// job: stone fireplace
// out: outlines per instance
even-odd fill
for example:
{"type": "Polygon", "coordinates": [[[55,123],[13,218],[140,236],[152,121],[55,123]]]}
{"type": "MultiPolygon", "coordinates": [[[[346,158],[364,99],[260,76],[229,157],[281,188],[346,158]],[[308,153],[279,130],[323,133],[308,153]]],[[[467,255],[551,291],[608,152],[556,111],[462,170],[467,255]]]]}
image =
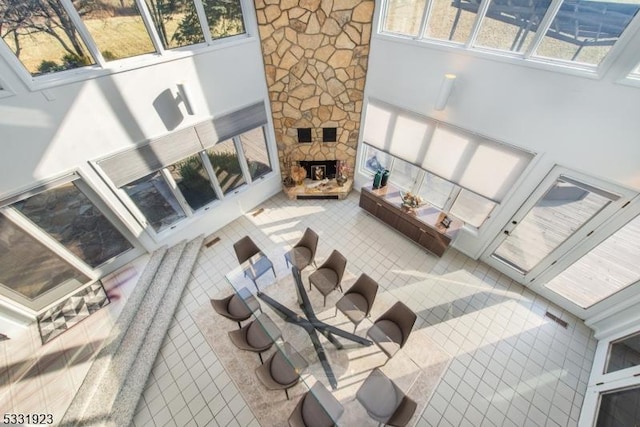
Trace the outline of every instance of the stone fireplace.
{"type": "Polygon", "coordinates": [[[349,168],[349,177],[352,178],[359,132],[374,7],[374,0],[255,0],[258,21],[277,146],[283,178],[291,172],[284,166],[291,162],[331,161],[334,167],[326,175],[335,177],[335,160],[345,161],[349,168]],[[299,135],[304,135],[304,143],[299,141],[299,135]],[[307,128],[312,132],[309,141],[307,128]]]}

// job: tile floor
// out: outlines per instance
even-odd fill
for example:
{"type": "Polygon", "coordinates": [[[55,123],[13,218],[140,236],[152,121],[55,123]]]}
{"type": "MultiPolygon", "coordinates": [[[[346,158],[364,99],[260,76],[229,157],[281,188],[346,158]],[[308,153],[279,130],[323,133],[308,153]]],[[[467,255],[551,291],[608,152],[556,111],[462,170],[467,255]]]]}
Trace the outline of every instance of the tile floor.
{"type": "Polygon", "coordinates": [[[116,272],[105,277],[101,281],[111,301],[107,306],[99,310],[58,336],[43,345],[37,323],[33,323],[26,329],[7,332],[11,339],[0,341],[0,416],[5,413],[24,414],[53,414],[54,423],[59,422],[81,384],[93,360],[124,306],[148,260],[149,256],[145,255],[116,272]]]}
{"type": "MultiPolygon", "coordinates": [[[[418,426],[576,426],[596,346],[592,332],[582,322],[494,270],[451,249],[441,258],[430,255],[358,208],[358,193],[354,192],[346,201],[290,201],[281,193],[261,205],[264,210],[260,215],[242,217],[215,233],[222,240],[209,248],[203,248],[136,410],[134,426],[260,426],[191,317],[213,297],[230,290],[223,275],[237,265],[231,244],[245,235],[250,235],[275,263],[278,275],[285,274],[284,252],[297,241],[306,227],[312,227],[320,236],[317,259],[321,261],[334,249],[340,250],[348,259],[347,271],[355,277],[364,271],[378,281],[381,287],[409,305],[420,315],[415,327],[423,329],[454,358],[419,420],[418,426]],[[570,324],[566,330],[544,316],[547,308],[570,324]]],[[[71,400],[59,390],[77,388],[88,365],[79,354],[66,354],[76,348],[77,342],[96,341],[95,326],[111,322],[124,302],[143,264],[139,259],[129,268],[108,278],[105,287],[120,290],[121,298],[49,343],[49,349],[63,351],[67,365],[34,366],[24,377],[14,382],[11,370],[0,370],[0,407],[15,410],[60,411],[71,400]]],[[[22,340],[0,341],[0,366],[16,367],[15,361],[31,359],[43,350],[37,330],[28,332],[22,340]]],[[[211,322],[219,320],[212,314],[211,322]]]]}
{"type": "Polygon", "coordinates": [[[430,255],[358,208],[358,193],[354,193],[345,201],[290,201],[280,194],[262,204],[264,212],[257,216],[246,215],[214,234],[222,240],[211,247],[203,249],[138,406],[134,422],[135,426],[255,426],[259,424],[195,324],[192,315],[212,297],[230,289],[224,278],[225,273],[237,265],[231,244],[245,235],[250,235],[275,263],[277,270],[284,268],[283,252],[297,241],[306,227],[311,227],[319,233],[318,261],[322,261],[335,247],[348,258],[347,270],[355,275],[365,272],[378,280],[381,286],[414,309],[420,315],[415,328],[422,328],[454,358],[419,421],[418,426],[576,426],[596,346],[592,332],[582,322],[494,270],[451,249],[441,259],[430,255]],[[566,330],[544,316],[547,308],[570,324],[566,330]]]}

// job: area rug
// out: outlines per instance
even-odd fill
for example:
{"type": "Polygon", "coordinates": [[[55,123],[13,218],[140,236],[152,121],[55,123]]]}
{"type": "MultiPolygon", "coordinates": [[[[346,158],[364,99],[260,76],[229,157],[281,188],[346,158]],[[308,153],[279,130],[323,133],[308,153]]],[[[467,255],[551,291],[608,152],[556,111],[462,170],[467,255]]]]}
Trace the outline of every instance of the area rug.
{"type": "MultiPolygon", "coordinates": [[[[409,425],[416,425],[433,392],[450,361],[450,356],[419,329],[414,329],[405,347],[385,364],[387,358],[375,345],[364,347],[339,338],[345,348],[338,350],[322,336],[319,336],[338,381],[337,390],[331,390],[326,376],[308,336],[302,328],[285,322],[261,300],[262,309],[274,321],[282,333],[282,338],[294,347],[310,365],[302,374],[303,381],[288,391],[291,399],[287,400],[284,391],[268,391],[257,378],[254,371],[260,364],[258,354],[239,350],[229,340],[227,332],[238,328],[237,324],[217,314],[209,303],[202,306],[196,314],[196,323],[256,417],[262,427],[287,426],[287,420],[301,396],[317,381],[322,382],[344,406],[345,410],[338,423],[342,426],[378,426],[377,422],[369,418],[365,410],[355,398],[356,392],[373,369],[378,367],[419,405],[409,425]]],[[[343,295],[336,291],[328,296],[325,309],[322,296],[317,290],[310,291],[306,288],[318,319],[349,332],[353,332],[353,324],[339,312],[335,312],[335,303],[343,295]]],[[[262,290],[267,294],[289,308],[302,314],[302,310],[297,305],[295,287],[292,277],[281,277],[278,282],[262,290]]],[[[365,318],[355,333],[364,337],[372,321],[397,301],[394,297],[384,292],[378,294],[370,320],[365,318]]],[[[274,347],[263,354],[264,361],[275,351],[274,347]]],[[[222,298],[234,291],[230,286],[228,290],[215,298],[222,298]]],[[[345,290],[350,286],[348,282],[342,285],[345,290]]],[[[305,275],[302,282],[309,284],[305,275]]]]}
{"type": "Polygon", "coordinates": [[[110,301],[101,282],[96,280],[96,282],[84,288],[63,302],[49,309],[39,316],[37,320],[42,341],[45,344],[77,324],[95,312],[109,304],[110,301]]]}

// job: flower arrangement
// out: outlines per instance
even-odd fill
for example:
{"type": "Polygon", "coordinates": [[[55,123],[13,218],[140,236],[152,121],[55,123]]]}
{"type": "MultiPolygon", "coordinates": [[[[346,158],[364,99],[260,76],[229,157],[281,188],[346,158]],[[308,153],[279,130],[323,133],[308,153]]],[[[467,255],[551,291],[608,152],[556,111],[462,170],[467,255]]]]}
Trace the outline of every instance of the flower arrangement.
{"type": "Polygon", "coordinates": [[[297,162],[295,165],[291,167],[291,176],[296,183],[297,185],[301,185],[306,177],[307,176],[306,169],[298,164],[297,162]]]}
{"type": "Polygon", "coordinates": [[[337,176],[340,176],[346,178],[348,177],[350,170],[348,163],[344,161],[339,160],[337,163],[337,176]]]}
{"type": "Polygon", "coordinates": [[[410,192],[401,193],[402,206],[408,210],[414,210],[418,208],[424,204],[424,200],[419,196],[415,195],[410,192]]]}

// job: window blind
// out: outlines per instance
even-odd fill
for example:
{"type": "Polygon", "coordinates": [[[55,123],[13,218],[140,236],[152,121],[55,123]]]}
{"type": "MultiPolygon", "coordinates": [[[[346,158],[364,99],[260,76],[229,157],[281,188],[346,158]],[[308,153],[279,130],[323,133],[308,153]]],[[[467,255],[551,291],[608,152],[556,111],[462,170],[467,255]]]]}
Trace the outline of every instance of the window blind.
{"type": "Polygon", "coordinates": [[[495,202],[500,202],[527,166],[533,157],[532,153],[478,135],[464,130],[379,101],[370,100],[366,111],[363,136],[364,142],[423,168],[430,172],[495,202]]]}
{"type": "Polygon", "coordinates": [[[248,131],[267,124],[267,116],[265,107],[263,102],[259,102],[233,112],[196,125],[195,128],[203,148],[207,149],[218,143],[248,131]]]}
{"type": "Polygon", "coordinates": [[[192,155],[202,150],[201,146],[194,128],[190,127],[151,141],[147,144],[134,149],[125,151],[99,161],[97,163],[112,181],[117,188],[192,155]]]}
{"type": "Polygon", "coordinates": [[[160,169],[175,163],[225,140],[261,126],[267,123],[266,110],[263,101],[233,112],[159,138],[139,147],[119,153],[98,161],[97,164],[118,188],[124,185],[160,169]]]}

